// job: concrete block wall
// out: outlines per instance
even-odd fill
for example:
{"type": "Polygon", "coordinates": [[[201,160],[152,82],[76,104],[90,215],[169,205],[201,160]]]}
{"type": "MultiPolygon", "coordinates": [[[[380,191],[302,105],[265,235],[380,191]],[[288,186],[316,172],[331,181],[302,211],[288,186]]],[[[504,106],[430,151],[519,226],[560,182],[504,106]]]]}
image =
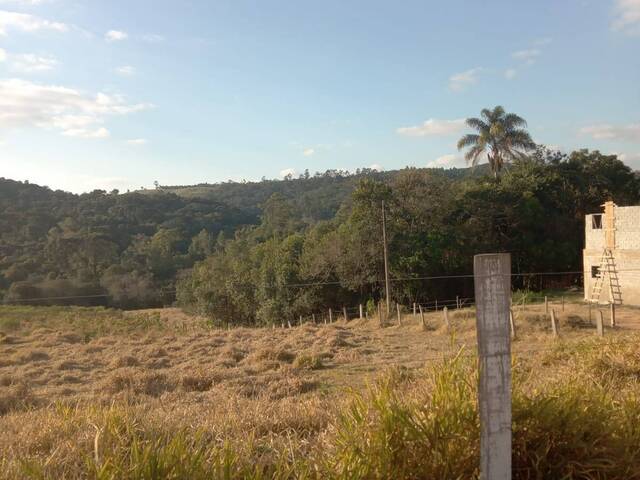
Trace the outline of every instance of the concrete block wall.
{"type": "Polygon", "coordinates": [[[640,206],[634,206],[630,207],[615,207],[616,248],[623,250],[640,250],[640,206]]]}
{"type": "MultiPolygon", "coordinates": [[[[615,230],[616,247],[613,251],[622,297],[623,304],[630,305],[640,305],[640,206],[615,207],[615,230]]],[[[592,229],[593,215],[586,215],[585,220],[585,248],[583,252],[584,278],[584,293],[585,299],[590,299],[595,279],[591,277],[591,267],[600,265],[605,242],[604,229],[592,229]]],[[[605,278],[600,301],[605,302],[609,301],[608,278],[605,278]]]]}

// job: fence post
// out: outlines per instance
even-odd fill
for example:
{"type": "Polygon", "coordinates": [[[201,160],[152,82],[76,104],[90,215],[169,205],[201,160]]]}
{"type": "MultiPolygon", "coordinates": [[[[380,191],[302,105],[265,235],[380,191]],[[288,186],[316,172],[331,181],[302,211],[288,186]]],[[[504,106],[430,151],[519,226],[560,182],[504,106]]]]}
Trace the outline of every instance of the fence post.
{"type": "Polygon", "coordinates": [[[555,313],[554,309],[551,309],[551,323],[552,333],[554,337],[557,337],[558,335],[557,323],[556,320],[555,313]]]}
{"type": "Polygon", "coordinates": [[[381,302],[378,302],[378,315],[380,327],[384,326],[383,325],[382,306],[381,302]]]}
{"type": "Polygon", "coordinates": [[[480,480],[511,480],[511,419],[511,345],[509,323],[509,309],[511,289],[511,261],[510,254],[485,254],[474,256],[474,281],[475,287],[477,335],[479,362],[479,379],[478,400],[480,416],[480,480]]]}
{"type": "Polygon", "coordinates": [[[615,309],[615,305],[612,301],[610,304],[610,325],[611,327],[615,327],[616,326],[615,309]]]}
{"type": "Polygon", "coordinates": [[[413,302],[413,317],[415,318],[417,314],[416,303],[417,302],[413,302]]]}
{"type": "Polygon", "coordinates": [[[427,328],[425,320],[424,315],[422,308],[420,304],[418,304],[419,311],[421,318],[422,326],[425,331],[427,328]]]}
{"type": "Polygon", "coordinates": [[[446,327],[448,329],[450,328],[450,324],[448,314],[448,308],[445,306],[443,309],[443,314],[446,327]]]}
{"type": "Polygon", "coordinates": [[[435,303],[435,311],[439,310],[438,309],[438,301],[436,298],[435,303]]]}
{"type": "Polygon", "coordinates": [[[398,320],[398,325],[401,326],[402,326],[401,309],[400,304],[398,303],[396,303],[397,316],[398,320]]]}
{"type": "Polygon", "coordinates": [[[361,304],[359,304],[359,318],[362,319],[363,319],[363,305],[361,304]]]}
{"type": "Polygon", "coordinates": [[[343,314],[345,322],[345,323],[348,322],[349,318],[348,320],[347,310],[345,306],[343,306],[343,314]]]}
{"type": "Polygon", "coordinates": [[[302,326],[303,324],[303,317],[301,314],[299,317],[299,325],[302,326]]]}
{"type": "Polygon", "coordinates": [[[514,310],[510,309],[509,314],[510,324],[511,334],[511,338],[514,339],[516,338],[516,329],[514,319],[513,311],[514,310]]]}
{"type": "Polygon", "coordinates": [[[316,323],[316,320],[315,313],[313,313],[312,316],[312,320],[315,326],[316,323]]]}
{"type": "Polygon", "coordinates": [[[329,322],[332,323],[332,310],[333,309],[329,308],[329,322]]]}
{"type": "Polygon", "coordinates": [[[548,300],[546,295],[544,298],[545,310],[545,314],[548,315],[549,313],[548,304],[548,300]]]}
{"type": "Polygon", "coordinates": [[[604,326],[603,315],[602,310],[598,310],[598,314],[600,314],[596,317],[597,335],[602,337],[604,333],[604,326]]]}
{"type": "Polygon", "coordinates": [[[456,309],[460,309],[460,306],[459,295],[456,295],[456,309]]]}

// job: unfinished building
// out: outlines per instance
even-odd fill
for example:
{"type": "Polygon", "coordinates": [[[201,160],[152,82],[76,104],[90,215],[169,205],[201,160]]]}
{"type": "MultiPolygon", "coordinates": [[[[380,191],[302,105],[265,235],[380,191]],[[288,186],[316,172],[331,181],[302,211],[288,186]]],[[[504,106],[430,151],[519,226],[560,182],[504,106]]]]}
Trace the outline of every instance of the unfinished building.
{"type": "Polygon", "coordinates": [[[595,303],[610,304],[640,305],[640,206],[619,207],[610,201],[603,204],[604,212],[585,216],[585,247],[583,251],[584,279],[584,292],[585,300],[595,303]]]}

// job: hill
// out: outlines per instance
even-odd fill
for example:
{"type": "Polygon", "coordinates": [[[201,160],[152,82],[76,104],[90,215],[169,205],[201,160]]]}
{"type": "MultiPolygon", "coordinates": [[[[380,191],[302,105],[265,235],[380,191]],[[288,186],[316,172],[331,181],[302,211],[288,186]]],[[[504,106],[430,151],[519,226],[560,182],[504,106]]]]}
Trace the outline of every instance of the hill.
{"type": "MultiPolygon", "coordinates": [[[[542,151],[514,164],[495,180],[483,168],[451,170],[411,168],[385,172],[362,170],[352,174],[336,171],[280,181],[187,186],[163,186],[156,190],[127,193],[99,191],[78,195],[0,178],[0,292],[8,302],[69,303],[137,308],[166,305],[175,302],[223,322],[268,323],[283,316],[294,319],[320,306],[375,302],[381,295],[382,268],[380,202],[386,200],[391,274],[395,280],[392,295],[404,302],[468,294],[472,285],[461,281],[432,285],[416,278],[469,272],[472,255],[481,251],[510,251],[517,272],[581,270],[583,214],[599,210],[603,199],[612,198],[621,205],[640,203],[639,177],[614,156],[580,150],[568,155],[542,151]],[[315,284],[311,287],[291,288],[295,284],[315,284]]],[[[517,286],[524,288],[552,287],[532,277],[517,286]]]]}

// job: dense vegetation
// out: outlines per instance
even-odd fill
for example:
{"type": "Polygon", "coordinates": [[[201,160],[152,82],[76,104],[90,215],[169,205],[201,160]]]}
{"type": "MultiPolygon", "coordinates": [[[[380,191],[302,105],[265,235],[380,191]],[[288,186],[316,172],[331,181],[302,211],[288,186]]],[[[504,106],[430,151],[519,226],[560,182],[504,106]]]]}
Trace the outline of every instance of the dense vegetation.
{"type": "MultiPolygon", "coordinates": [[[[532,155],[512,163],[499,178],[493,178],[486,169],[468,170],[408,169],[383,173],[367,170],[351,174],[336,171],[280,181],[177,187],[123,194],[96,191],[79,196],[10,180],[0,179],[0,286],[7,301],[80,295],[106,295],[102,297],[50,300],[46,303],[88,303],[127,307],[153,306],[173,302],[176,288],[179,303],[223,322],[264,324],[298,317],[328,306],[350,305],[380,298],[383,277],[380,200],[386,200],[390,257],[393,297],[404,302],[468,294],[471,282],[415,280],[409,278],[470,272],[473,253],[511,251],[515,272],[580,271],[584,215],[597,210],[608,197],[623,206],[640,202],[640,177],[615,157],[581,150],[566,156],[540,148],[532,155]]],[[[539,287],[537,277],[518,279],[527,286],[539,287]]]]}

